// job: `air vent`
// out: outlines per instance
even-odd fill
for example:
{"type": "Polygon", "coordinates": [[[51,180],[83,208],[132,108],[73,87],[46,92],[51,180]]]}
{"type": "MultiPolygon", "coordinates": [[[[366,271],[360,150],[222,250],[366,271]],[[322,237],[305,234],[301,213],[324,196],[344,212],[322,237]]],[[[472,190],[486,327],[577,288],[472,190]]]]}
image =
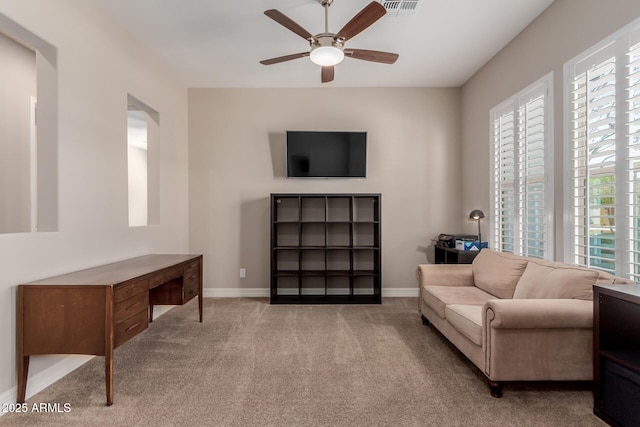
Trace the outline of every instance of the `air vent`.
{"type": "Polygon", "coordinates": [[[410,16],[415,15],[419,0],[380,0],[381,4],[384,6],[388,13],[384,16],[391,17],[406,16],[410,16]]]}

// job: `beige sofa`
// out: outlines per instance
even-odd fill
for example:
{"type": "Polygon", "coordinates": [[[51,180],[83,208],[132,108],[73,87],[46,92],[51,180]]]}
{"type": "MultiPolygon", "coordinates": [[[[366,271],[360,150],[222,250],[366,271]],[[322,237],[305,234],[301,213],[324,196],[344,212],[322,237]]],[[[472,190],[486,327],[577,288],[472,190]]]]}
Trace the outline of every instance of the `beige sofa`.
{"type": "Polygon", "coordinates": [[[435,264],[419,265],[417,271],[419,287],[419,309],[425,324],[431,323],[488,377],[492,396],[501,397],[504,381],[569,380],[592,380],[593,372],[592,360],[593,284],[633,283],[600,271],[485,249],[478,254],[471,265],[435,264]]]}

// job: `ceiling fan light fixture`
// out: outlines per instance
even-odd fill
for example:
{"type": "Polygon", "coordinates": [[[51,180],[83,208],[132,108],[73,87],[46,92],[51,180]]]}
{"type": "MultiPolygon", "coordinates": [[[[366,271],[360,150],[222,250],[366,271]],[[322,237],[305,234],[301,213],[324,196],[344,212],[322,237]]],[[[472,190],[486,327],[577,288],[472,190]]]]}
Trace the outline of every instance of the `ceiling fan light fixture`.
{"type": "Polygon", "coordinates": [[[319,46],[311,51],[310,56],[311,61],[318,65],[323,66],[333,66],[341,62],[344,58],[344,54],[342,50],[337,47],[331,46],[319,46]]]}
{"type": "Polygon", "coordinates": [[[334,40],[334,34],[324,33],[316,36],[316,40],[311,42],[310,60],[314,63],[321,66],[333,66],[340,63],[344,58],[343,45],[338,41],[334,40]]]}

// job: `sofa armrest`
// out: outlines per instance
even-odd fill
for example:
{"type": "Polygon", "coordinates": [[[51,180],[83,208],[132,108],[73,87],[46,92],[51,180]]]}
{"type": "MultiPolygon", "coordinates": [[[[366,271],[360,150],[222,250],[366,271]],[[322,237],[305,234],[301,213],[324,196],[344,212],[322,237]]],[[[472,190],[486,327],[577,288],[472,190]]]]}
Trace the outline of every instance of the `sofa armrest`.
{"type": "Polygon", "coordinates": [[[509,328],[520,329],[532,329],[587,328],[593,328],[593,301],[572,299],[493,299],[486,302],[483,309],[483,327],[489,326],[494,329],[505,329],[509,328]]]}
{"type": "Polygon", "coordinates": [[[430,285],[441,286],[474,286],[472,267],[470,264],[419,264],[416,273],[419,288],[430,285]]]}

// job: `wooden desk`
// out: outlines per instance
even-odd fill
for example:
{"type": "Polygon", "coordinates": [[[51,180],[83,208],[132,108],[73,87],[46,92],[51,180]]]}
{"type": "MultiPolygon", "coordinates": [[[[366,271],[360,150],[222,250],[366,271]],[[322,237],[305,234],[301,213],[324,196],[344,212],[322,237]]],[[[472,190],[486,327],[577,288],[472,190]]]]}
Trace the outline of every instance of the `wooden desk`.
{"type": "Polygon", "coordinates": [[[63,354],[83,354],[105,356],[106,405],[113,405],[113,355],[116,348],[146,329],[152,319],[153,305],[181,305],[198,296],[199,308],[199,321],[203,322],[202,309],[202,255],[149,255],[19,285],[17,296],[17,374],[18,388],[17,401],[22,404],[25,400],[30,355],[63,354]]]}

